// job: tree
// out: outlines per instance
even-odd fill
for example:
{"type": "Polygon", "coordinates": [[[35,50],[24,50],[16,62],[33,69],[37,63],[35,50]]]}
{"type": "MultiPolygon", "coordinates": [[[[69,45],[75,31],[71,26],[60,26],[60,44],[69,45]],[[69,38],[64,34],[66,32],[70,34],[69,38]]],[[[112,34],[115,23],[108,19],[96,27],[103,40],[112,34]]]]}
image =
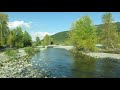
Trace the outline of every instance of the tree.
{"type": "Polygon", "coordinates": [[[55,43],[52,41],[54,41],[52,37],[50,37],[50,43],[51,45],[55,43]]]}
{"type": "Polygon", "coordinates": [[[23,37],[24,47],[29,46],[33,45],[32,44],[32,39],[28,32],[26,30],[23,35],[23,37]]]}
{"type": "Polygon", "coordinates": [[[102,34],[101,38],[102,40],[102,44],[107,48],[105,49],[110,48],[114,48],[114,50],[116,46],[118,41],[118,35],[116,31],[117,31],[117,27],[116,26],[114,22],[113,24],[113,20],[112,15],[111,13],[105,13],[102,17],[103,26],[102,29],[102,34]]]}
{"type": "Polygon", "coordinates": [[[91,50],[89,51],[94,50],[95,50],[96,43],[97,39],[96,34],[96,29],[92,22],[92,21],[89,16],[84,16],[82,17],[78,20],[72,24],[71,29],[69,35],[70,40],[72,44],[75,48],[77,51],[82,50],[91,50]]]}
{"type": "Polygon", "coordinates": [[[40,38],[37,36],[36,39],[36,44],[37,46],[41,44],[40,38]]]}
{"type": "Polygon", "coordinates": [[[6,43],[8,32],[7,33],[8,29],[7,24],[8,20],[8,16],[6,14],[0,13],[0,46],[2,46],[6,44],[6,43]]]}
{"type": "Polygon", "coordinates": [[[8,37],[7,41],[7,45],[11,46],[10,47],[11,49],[14,45],[14,37],[12,31],[10,31],[8,37]]]}
{"type": "Polygon", "coordinates": [[[49,35],[47,34],[46,34],[43,40],[43,44],[46,45],[50,45],[51,43],[51,39],[49,35]]]}
{"type": "Polygon", "coordinates": [[[21,27],[17,27],[16,30],[16,36],[15,45],[18,49],[19,48],[24,46],[23,33],[21,27]]]}
{"type": "Polygon", "coordinates": [[[12,31],[13,35],[13,46],[15,47],[17,45],[15,45],[17,41],[17,29],[13,29],[12,31]]]}

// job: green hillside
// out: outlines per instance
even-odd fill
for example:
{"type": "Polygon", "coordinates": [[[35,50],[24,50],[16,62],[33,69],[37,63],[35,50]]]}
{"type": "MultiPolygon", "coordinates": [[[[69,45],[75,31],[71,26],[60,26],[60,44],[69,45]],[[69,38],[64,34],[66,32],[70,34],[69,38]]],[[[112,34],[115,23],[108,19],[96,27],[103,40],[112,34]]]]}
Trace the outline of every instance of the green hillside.
{"type": "MultiPolygon", "coordinates": [[[[62,31],[64,32],[60,32],[55,34],[51,36],[53,38],[54,42],[54,44],[68,44],[69,43],[68,38],[69,34],[68,36],[69,31],[62,31]]],[[[101,33],[101,28],[103,24],[99,24],[101,25],[96,25],[97,29],[97,35],[100,36],[101,36],[100,31],[101,33]]],[[[116,22],[115,24],[117,25],[117,31],[120,32],[120,22],[116,22]]]]}
{"type": "Polygon", "coordinates": [[[68,36],[68,32],[70,31],[62,31],[64,32],[60,32],[55,34],[51,36],[53,38],[54,42],[54,44],[62,44],[66,42],[67,42],[69,34],[68,36]]]}
{"type": "MultiPolygon", "coordinates": [[[[120,22],[117,22],[115,23],[117,27],[117,31],[120,32],[120,22]]],[[[104,24],[102,24],[98,25],[96,25],[97,29],[98,32],[99,30],[103,25],[104,24]]]]}

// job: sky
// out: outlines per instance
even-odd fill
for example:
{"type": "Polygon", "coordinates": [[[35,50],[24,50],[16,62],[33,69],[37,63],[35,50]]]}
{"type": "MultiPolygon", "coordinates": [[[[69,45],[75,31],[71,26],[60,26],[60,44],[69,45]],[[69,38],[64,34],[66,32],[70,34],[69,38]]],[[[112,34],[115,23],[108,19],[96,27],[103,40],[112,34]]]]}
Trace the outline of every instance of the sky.
{"type": "MultiPolygon", "coordinates": [[[[72,23],[81,17],[87,15],[89,15],[95,25],[101,24],[102,23],[101,16],[106,12],[3,12],[6,13],[8,15],[9,19],[8,26],[12,29],[18,26],[21,26],[23,28],[23,32],[25,30],[27,30],[32,37],[33,40],[35,41],[36,36],[39,36],[41,40],[46,34],[52,35],[59,32],[64,31],[70,30],[68,29],[70,28],[72,23]]],[[[120,12],[111,12],[113,16],[115,22],[116,20],[116,22],[120,21],[120,12]]]]}

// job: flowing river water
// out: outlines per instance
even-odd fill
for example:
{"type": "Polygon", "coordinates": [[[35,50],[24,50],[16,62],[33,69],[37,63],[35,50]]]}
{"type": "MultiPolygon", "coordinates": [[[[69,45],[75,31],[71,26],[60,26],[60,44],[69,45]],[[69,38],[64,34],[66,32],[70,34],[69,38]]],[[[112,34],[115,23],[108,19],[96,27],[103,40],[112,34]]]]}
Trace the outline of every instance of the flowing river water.
{"type": "Polygon", "coordinates": [[[31,62],[34,68],[39,69],[37,70],[42,70],[46,71],[49,77],[66,78],[119,78],[120,76],[120,65],[119,61],[107,58],[105,59],[98,59],[92,58],[85,56],[74,56],[69,50],[57,48],[49,48],[47,49],[42,51],[36,54],[32,57],[31,62]]]}

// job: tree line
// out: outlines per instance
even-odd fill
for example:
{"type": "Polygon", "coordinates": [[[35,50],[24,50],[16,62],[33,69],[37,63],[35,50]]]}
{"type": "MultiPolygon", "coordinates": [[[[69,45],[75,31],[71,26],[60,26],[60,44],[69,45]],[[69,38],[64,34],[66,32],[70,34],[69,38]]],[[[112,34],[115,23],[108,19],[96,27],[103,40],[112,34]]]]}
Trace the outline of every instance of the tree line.
{"type": "Polygon", "coordinates": [[[95,25],[94,25],[92,20],[91,20],[89,16],[84,16],[77,20],[78,21],[73,22],[72,27],[71,25],[69,36],[69,40],[70,40],[72,45],[74,46],[77,51],[81,50],[90,51],[94,51],[96,48],[96,44],[102,44],[105,48],[107,50],[111,48],[115,50],[119,48],[120,48],[120,32],[116,32],[118,31],[113,19],[112,14],[107,12],[108,13],[106,13],[101,17],[103,25],[102,23],[102,25],[99,29],[99,31],[96,31],[97,29],[95,25]]]}
{"type": "MultiPolygon", "coordinates": [[[[99,29],[99,31],[97,31],[97,27],[95,26],[93,22],[89,16],[84,16],[79,19],[73,23],[70,29],[69,38],[69,42],[74,46],[77,51],[82,50],[90,51],[94,51],[96,48],[96,44],[101,44],[107,49],[111,48],[115,50],[119,48],[120,46],[120,32],[118,32],[117,27],[115,24],[111,13],[106,13],[101,17],[102,21],[102,25],[99,29]]],[[[33,44],[32,38],[31,37],[27,31],[23,31],[21,27],[17,27],[14,29],[10,30],[7,24],[8,22],[8,15],[1,13],[0,14],[0,47],[7,46],[12,48],[14,47],[19,48],[23,47],[32,46],[33,44]]],[[[44,40],[40,40],[39,36],[36,37],[36,41],[35,44],[36,46],[41,45],[49,45],[54,43],[52,38],[48,35],[44,35],[46,36],[42,39],[44,40]]]]}
{"type": "MultiPolygon", "coordinates": [[[[23,31],[21,27],[17,27],[14,29],[10,29],[8,26],[8,15],[4,14],[5,13],[0,13],[0,47],[2,47],[6,46],[12,48],[20,48],[30,46],[34,45],[33,44],[33,43],[32,39],[30,35],[27,31],[23,31]]],[[[42,40],[40,40],[39,36],[36,37],[35,46],[42,45],[48,45],[53,43],[53,39],[48,35],[45,35],[44,39],[42,40]]]]}
{"type": "Polygon", "coordinates": [[[42,40],[41,41],[38,35],[36,38],[36,46],[43,45],[41,46],[46,46],[54,44],[53,43],[53,38],[47,34],[46,34],[42,40]]]}
{"type": "Polygon", "coordinates": [[[21,27],[17,27],[14,29],[9,29],[8,24],[7,26],[8,20],[8,15],[1,13],[0,14],[0,46],[2,47],[7,46],[11,48],[15,47],[18,48],[29,46],[33,45],[32,44],[32,39],[28,32],[26,31],[23,32],[23,31],[21,27]]]}

